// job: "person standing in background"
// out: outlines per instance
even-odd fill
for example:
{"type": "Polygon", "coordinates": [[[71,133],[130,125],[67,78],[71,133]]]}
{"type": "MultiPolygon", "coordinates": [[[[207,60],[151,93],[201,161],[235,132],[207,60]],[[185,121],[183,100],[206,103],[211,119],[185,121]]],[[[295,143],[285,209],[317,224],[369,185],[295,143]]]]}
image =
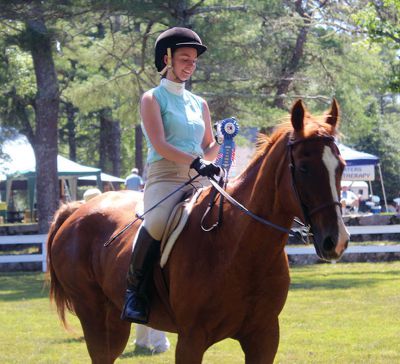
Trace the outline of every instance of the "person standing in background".
{"type": "Polygon", "coordinates": [[[140,191],[144,188],[144,183],[142,178],[139,174],[139,172],[137,168],[133,168],[130,175],[125,179],[125,185],[126,189],[131,190],[140,191]]]}

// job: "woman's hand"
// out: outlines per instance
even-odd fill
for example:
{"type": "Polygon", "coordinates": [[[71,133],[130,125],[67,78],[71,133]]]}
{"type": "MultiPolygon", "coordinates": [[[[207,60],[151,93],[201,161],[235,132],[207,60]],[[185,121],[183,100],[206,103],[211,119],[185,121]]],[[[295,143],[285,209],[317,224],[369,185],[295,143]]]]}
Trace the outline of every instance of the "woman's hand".
{"type": "Polygon", "coordinates": [[[200,157],[196,157],[198,158],[194,159],[190,166],[190,168],[192,168],[196,170],[201,176],[212,177],[216,175],[219,175],[221,170],[220,167],[211,162],[206,161],[200,158],[200,157]]]}

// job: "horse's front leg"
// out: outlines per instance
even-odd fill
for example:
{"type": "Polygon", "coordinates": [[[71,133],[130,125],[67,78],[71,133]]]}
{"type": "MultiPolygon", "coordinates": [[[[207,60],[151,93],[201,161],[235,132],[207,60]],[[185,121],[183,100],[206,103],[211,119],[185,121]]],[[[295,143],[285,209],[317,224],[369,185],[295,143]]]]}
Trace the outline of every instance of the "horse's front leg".
{"type": "Polygon", "coordinates": [[[279,326],[278,317],[270,322],[264,327],[253,331],[245,336],[238,339],[245,354],[245,364],[273,364],[275,356],[278,349],[279,341],[279,326]]]}
{"type": "Polygon", "coordinates": [[[201,364],[204,353],[206,351],[207,347],[203,336],[198,332],[193,335],[187,335],[179,334],[175,353],[175,364],[201,364]]]}

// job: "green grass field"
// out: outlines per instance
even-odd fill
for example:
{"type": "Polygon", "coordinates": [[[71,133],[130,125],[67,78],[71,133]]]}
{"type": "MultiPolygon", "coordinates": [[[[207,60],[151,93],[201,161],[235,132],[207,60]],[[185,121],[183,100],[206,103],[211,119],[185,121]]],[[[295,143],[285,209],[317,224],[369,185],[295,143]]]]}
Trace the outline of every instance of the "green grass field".
{"type": "MultiPolygon", "coordinates": [[[[362,363],[385,364],[400,363],[400,262],[386,263],[323,264],[291,268],[292,283],[287,302],[281,317],[281,341],[275,363],[362,363]]],[[[0,363],[90,363],[79,322],[73,315],[68,317],[74,332],[66,332],[60,325],[54,307],[50,306],[47,296],[47,290],[43,288],[43,273],[0,273],[0,363]]],[[[203,362],[210,364],[229,364],[244,363],[244,357],[238,344],[232,340],[226,340],[215,345],[206,352],[203,362]]],[[[132,343],[134,332],[132,332],[131,339],[124,353],[117,363],[173,363],[176,335],[169,334],[173,349],[167,353],[151,356],[149,352],[137,351],[132,343]]]]}

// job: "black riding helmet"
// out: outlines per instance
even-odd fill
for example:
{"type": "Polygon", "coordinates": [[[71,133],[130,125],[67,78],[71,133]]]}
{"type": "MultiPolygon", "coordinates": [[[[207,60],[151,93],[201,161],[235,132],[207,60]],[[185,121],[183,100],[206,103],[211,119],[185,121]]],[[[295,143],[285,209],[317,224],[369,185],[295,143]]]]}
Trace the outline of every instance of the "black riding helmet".
{"type": "Polygon", "coordinates": [[[195,32],[190,29],[181,27],[174,27],[167,30],[160,34],[155,43],[155,65],[158,71],[160,72],[164,69],[166,65],[164,61],[164,57],[167,53],[167,49],[170,48],[172,52],[178,48],[187,47],[191,47],[197,49],[197,55],[199,56],[207,50],[206,46],[202,44],[202,42],[200,38],[195,32]]]}

